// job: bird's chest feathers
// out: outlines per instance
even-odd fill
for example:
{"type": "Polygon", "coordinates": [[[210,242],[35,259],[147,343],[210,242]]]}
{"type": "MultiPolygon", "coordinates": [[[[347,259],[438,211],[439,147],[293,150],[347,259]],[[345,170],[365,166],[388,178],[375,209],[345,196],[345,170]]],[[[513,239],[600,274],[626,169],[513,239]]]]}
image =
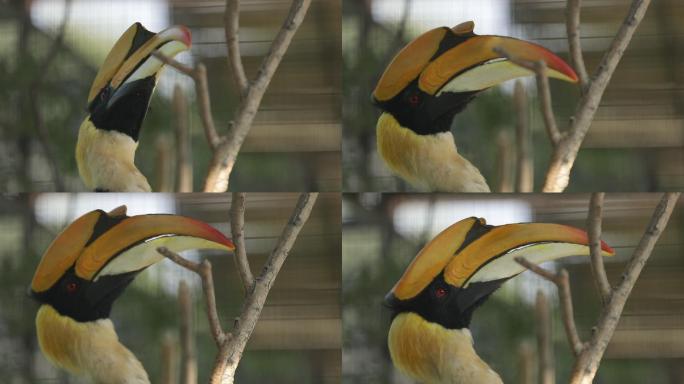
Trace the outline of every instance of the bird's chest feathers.
{"type": "Polygon", "coordinates": [[[448,132],[426,135],[420,135],[407,128],[403,127],[388,113],[383,113],[378,120],[377,129],[377,143],[379,152],[389,167],[396,173],[415,186],[431,190],[446,191],[482,192],[489,191],[484,179],[477,169],[469,162],[458,154],[452,133],[448,132]]]}
{"type": "Polygon", "coordinates": [[[488,384],[501,383],[499,376],[490,369],[488,365],[481,360],[474,350],[470,333],[467,329],[459,330],[449,330],[438,324],[429,322],[414,313],[401,313],[393,321],[389,332],[388,341],[389,349],[395,365],[406,374],[422,383],[437,384],[484,383],[488,384]]]}
{"type": "Polygon", "coordinates": [[[97,129],[87,118],[80,127],[76,151],[76,155],[79,171],[87,187],[91,189],[98,188],[111,191],[150,191],[147,181],[134,164],[135,152],[139,144],[129,136],[119,132],[97,129]]]}
{"type": "Polygon", "coordinates": [[[59,314],[55,309],[48,305],[42,305],[39,310],[36,319],[37,334],[40,348],[52,363],[74,374],[88,377],[98,384],[149,384],[149,380],[141,364],[129,350],[119,343],[118,338],[111,321],[107,319],[90,322],[78,322],[66,316],[59,314]]]}

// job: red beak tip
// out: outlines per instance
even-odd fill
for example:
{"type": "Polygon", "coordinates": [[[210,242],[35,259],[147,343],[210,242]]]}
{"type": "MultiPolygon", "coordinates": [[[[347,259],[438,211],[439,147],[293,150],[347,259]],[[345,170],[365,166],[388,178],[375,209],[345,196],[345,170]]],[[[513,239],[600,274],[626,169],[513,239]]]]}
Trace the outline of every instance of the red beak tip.
{"type": "Polygon", "coordinates": [[[601,241],[601,249],[606,252],[610,254],[610,255],[614,255],[615,254],[615,250],[606,243],[603,241],[601,241]]]}
{"type": "Polygon", "coordinates": [[[181,30],[183,34],[183,40],[185,44],[189,47],[191,46],[192,42],[192,37],[190,29],[185,26],[182,25],[178,27],[181,29],[181,30]]]}
{"type": "Polygon", "coordinates": [[[575,83],[579,82],[579,78],[577,74],[573,71],[571,71],[570,74],[571,75],[570,78],[571,78],[573,83],[575,83]]]}

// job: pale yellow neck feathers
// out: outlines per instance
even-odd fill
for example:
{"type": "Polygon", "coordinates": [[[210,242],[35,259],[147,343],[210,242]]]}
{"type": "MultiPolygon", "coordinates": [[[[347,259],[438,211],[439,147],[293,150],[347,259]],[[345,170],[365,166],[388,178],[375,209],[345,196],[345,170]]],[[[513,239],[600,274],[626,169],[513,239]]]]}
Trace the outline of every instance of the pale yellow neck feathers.
{"type": "Polygon", "coordinates": [[[134,160],[137,143],[130,137],[120,132],[97,129],[87,117],[80,127],[76,149],[76,156],[79,173],[87,188],[91,190],[101,189],[113,192],[149,192],[151,189],[146,179],[134,164],[134,160]]]}
{"type": "Polygon", "coordinates": [[[391,325],[388,337],[388,344],[391,356],[395,366],[406,375],[421,383],[430,384],[503,384],[501,378],[483,361],[479,357],[473,347],[473,342],[469,329],[461,329],[449,330],[438,324],[429,322],[414,313],[401,313],[395,317],[391,325]]]}
{"type": "Polygon", "coordinates": [[[416,187],[432,191],[455,192],[491,192],[484,178],[476,167],[467,160],[458,154],[453,136],[450,132],[446,132],[430,135],[419,135],[407,128],[401,126],[391,114],[383,113],[378,120],[377,129],[377,142],[378,150],[390,169],[416,187]]]}
{"type": "Polygon", "coordinates": [[[36,326],[39,345],[44,354],[53,364],[66,370],[75,375],[84,376],[97,384],[150,384],[149,379],[142,365],[130,351],[120,343],[112,323],[109,319],[105,319],[89,322],[77,322],[69,317],[60,315],[54,308],[48,305],[41,305],[36,317],[36,326]]]}

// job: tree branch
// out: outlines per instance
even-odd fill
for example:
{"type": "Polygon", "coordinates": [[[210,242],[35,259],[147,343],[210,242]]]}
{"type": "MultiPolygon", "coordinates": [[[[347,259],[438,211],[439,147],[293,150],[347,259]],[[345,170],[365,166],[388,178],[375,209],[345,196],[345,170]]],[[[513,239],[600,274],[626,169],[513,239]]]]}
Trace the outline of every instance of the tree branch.
{"type": "Polygon", "coordinates": [[[283,230],[276,246],[273,250],[256,281],[253,291],[247,297],[242,312],[236,325],[231,332],[233,336],[225,345],[227,353],[218,355],[223,355],[225,364],[217,370],[215,366],[212,383],[218,383],[216,374],[223,379],[222,384],[233,384],[234,374],[247,342],[253,331],[273,282],[289,253],[301,229],[308,219],[308,218],[319,193],[306,193],[301,195],[287,225],[283,230]]]}
{"type": "Polygon", "coordinates": [[[193,186],[192,148],[190,142],[190,135],[188,123],[187,103],[186,98],[180,86],[178,84],[174,87],[173,100],[174,114],[176,118],[176,173],[176,191],[185,193],[192,192],[193,186]]]}
{"type": "Polygon", "coordinates": [[[516,158],[516,190],[519,192],[532,192],[534,184],[534,173],[531,149],[531,141],[528,118],[527,99],[527,95],[521,81],[516,79],[514,90],[514,102],[516,113],[516,158]]]}
{"type": "MultiPolygon", "coordinates": [[[[299,233],[308,219],[319,193],[303,193],[300,197],[288,223],[283,230],[277,244],[271,253],[261,273],[254,281],[254,288],[247,293],[241,313],[232,330],[229,334],[224,333],[217,314],[211,265],[208,260],[198,263],[185,259],[164,247],[157,248],[158,252],[180,266],[196,273],[200,276],[205,297],[207,314],[212,335],[219,349],[211,375],[210,384],[233,384],[235,372],[241,359],[245,347],[257,323],[269,292],[299,233]]],[[[231,216],[237,215],[239,210],[231,210],[231,216]]],[[[235,194],[234,199],[241,199],[240,194],[235,194]]],[[[240,207],[239,201],[235,201],[234,207],[240,207]]]]}
{"type": "Polygon", "coordinates": [[[538,366],[539,372],[539,378],[538,382],[541,384],[554,384],[555,380],[555,374],[553,352],[553,345],[551,325],[550,311],[547,297],[541,290],[537,290],[535,310],[539,362],[538,366]]]}
{"type": "Polygon", "coordinates": [[[198,104],[200,108],[200,115],[207,140],[211,149],[215,151],[222,139],[217,132],[214,122],[211,109],[211,105],[206,68],[204,64],[199,63],[196,69],[197,77],[195,82],[198,99],[198,104]]]}
{"type": "Polygon", "coordinates": [[[601,250],[601,233],[602,213],[604,193],[600,192],[591,195],[587,224],[590,250],[591,268],[602,302],[603,306],[606,306],[610,300],[612,289],[606,275],[601,250]]]}
{"type": "Polygon", "coordinates": [[[514,191],[514,182],[512,172],[512,167],[511,167],[513,158],[512,147],[512,141],[508,131],[504,130],[499,132],[496,141],[497,150],[496,152],[497,174],[498,185],[496,191],[498,193],[509,193],[514,191]]]}
{"type": "Polygon", "coordinates": [[[155,186],[154,190],[160,192],[173,192],[173,185],[171,177],[172,173],[172,153],[171,144],[166,134],[161,134],[156,137],[155,144],[155,186]]]}
{"type": "Polygon", "coordinates": [[[563,269],[556,274],[528,261],[522,257],[516,257],[515,261],[541,277],[555,284],[559,291],[559,298],[561,303],[562,317],[567,338],[571,349],[576,357],[583,349],[583,344],[578,334],[574,319],[574,313],[568,275],[567,271],[563,269]]]}
{"type": "Polygon", "coordinates": [[[182,73],[193,79],[197,96],[199,112],[206,138],[211,149],[215,150],[221,140],[216,130],[211,110],[211,104],[207,78],[206,67],[200,62],[196,68],[189,67],[173,59],[158,52],[153,52],[153,56],[182,73]]]}
{"type": "Polygon", "coordinates": [[[239,45],[239,6],[240,0],[226,0],[226,7],[224,15],[224,31],[228,55],[227,59],[240,94],[241,99],[245,97],[249,86],[243,65],[239,45]]]}
{"type": "Polygon", "coordinates": [[[235,254],[234,258],[236,267],[239,273],[243,287],[245,296],[252,291],[255,283],[246,253],[244,230],[245,193],[233,193],[230,213],[231,219],[231,226],[232,240],[235,245],[235,254]]]}
{"type": "Polygon", "coordinates": [[[535,384],[534,376],[534,372],[535,354],[530,342],[524,339],[519,346],[518,351],[518,364],[519,368],[518,373],[518,384],[535,384]]]}
{"type": "MultiPolygon", "coordinates": [[[[247,89],[247,91],[236,112],[236,117],[230,128],[225,140],[221,141],[214,153],[205,182],[204,192],[222,192],[227,190],[229,177],[241,147],[251,127],[264,94],[294,35],[301,24],[310,6],[311,0],[293,0],[289,13],[285,21],[273,42],[267,55],[262,62],[255,80],[247,89]]],[[[227,5],[231,5],[231,1],[238,0],[227,0],[227,5]]]]}
{"type": "Polygon", "coordinates": [[[176,363],[177,359],[176,344],[173,338],[170,334],[166,333],[162,338],[162,344],[161,342],[162,351],[161,374],[160,384],[177,384],[176,369],[176,363]]]}
{"type": "Polygon", "coordinates": [[[198,274],[201,279],[206,302],[206,310],[211,330],[212,336],[219,349],[226,339],[226,336],[221,327],[216,307],[215,293],[213,280],[212,267],[210,262],[207,259],[200,263],[193,262],[186,259],[164,247],[160,247],[156,249],[161,254],[180,266],[198,274]]]}
{"type": "Polygon", "coordinates": [[[531,71],[535,74],[537,85],[538,96],[540,101],[540,110],[544,119],[546,130],[552,145],[557,146],[563,136],[558,129],[552,107],[550,88],[547,73],[547,66],[545,61],[538,61],[534,62],[517,58],[511,55],[500,47],[494,47],[493,51],[508,59],[515,64],[531,71]]]}
{"type": "Polygon", "coordinates": [[[642,270],[650,256],[656,243],[666,226],[681,193],[666,193],[656,208],[647,228],[624,271],[622,281],[616,288],[608,305],[603,309],[596,328],[587,346],[578,357],[572,370],[570,384],[588,384],[592,382],[604,353],[615,331],[627,299],[642,270]]]}
{"type": "Polygon", "coordinates": [[[180,280],[178,291],[178,296],[180,311],[180,341],[181,363],[181,384],[197,384],[197,365],[195,347],[192,332],[192,302],[188,285],[184,280],[180,280]]]}
{"type": "Polygon", "coordinates": [[[572,64],[580,79],[580,87],[583,94],[589,83],[588,74],[584,62],[580,39],[580,20],[581,0],[567,0],[566,13],[566,28],[569,46],[569,51],[572,64]]]}
{"type": "Polygon", "coordinates": [[[569,175],[581,145],[588,131],[605,90],[634,33],[644,16],[647,9],[650,4],[650,0],[633,0],[628,14],[602,60],[586,91],[581,98],[567,134],[562,137],[559,143],[555,146],[551,161],[548,168],[543,189],[544,192],[562,192],[567,186],[569,182],[569,175]]]}

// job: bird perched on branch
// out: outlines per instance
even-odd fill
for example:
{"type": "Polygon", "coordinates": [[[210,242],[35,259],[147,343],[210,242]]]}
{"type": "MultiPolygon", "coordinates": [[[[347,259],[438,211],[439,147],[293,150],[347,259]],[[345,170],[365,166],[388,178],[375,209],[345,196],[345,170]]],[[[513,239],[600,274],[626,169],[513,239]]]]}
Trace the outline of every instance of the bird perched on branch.
{"type": "Polygon", "coordinates": [[[148,181],[137,168],[134,163],[135,152],[137,148],[140,129],[146,114],[153,91],[164,63],[152,55],[155,51],[171,58],[191,47],[191,35],[189,30],[182,26],[175,26],[155,34],[147,30],[139,23],[135,23],[125,31],[112,48],[98,72],[89,92],[88,101],[89,114],[80,126],[76,150],[76,158],[80,176],[87,188],[97,191],[146,192],[151,190],[148,181]]]}
{"type": "MultiPolygon", "coordinates": [[[[523,257],[536,264],[572,255],[585,255],[589,253],[587,234],[581,230],[564,225],[540,223],[527,223],[496,226],[487,225],[484,219],[472,217],[458,222],[441,232],[422,249],[409,265],[401,278],[385,297],[385,303],[392,311],[393,317],[388,336],[388,345],[393,363],[401,372],[422,383],[435,384],[499,384],[503,381],[476,353],[469,327],[472,314],[497,289],[506,281],[524,271],[524,267],[515,261],[515,257],[523,257]]],[[[603,256],[614,255],[614,250],[602,241],[601,248],[603,256]]]]}
{"type": "Polygon", "coordinates": [[[578,78],[574,71],[562,60],[544,47],[510,37],[482,35],[473,34],[474,23],[469,21],[450,28],[442,27],[431,30],[414,39],[396,55],[385,70],[372,94],[373,101],[383,112],[379,118],[376,129],[378,151],[391,170],[416,187],[434,191],[463,192],[490,192],[489,188],[484,178],[476,167],[458,153],[454,139],[450,131],[453,118],[481,91],[507,80],[534,73],[515,64],[493,50],[498,47],[510,55],[526,61],[546,61],[548,69],[547,76],[570,82],[577,82],[578,78]]]}
{"type": "Polygon", "coordinates": [[[30,293],[41,304],[36,317],[36,328],[40,349],[53,364],[76,375],[84,376],[99,384],[150,384],[149,379],[141,363],[120,341],[109,317],[112,304],[141,271],[164,258],[156,250],[160,245],[177,252],[191,249],[209,249],[234,250],[234,243],[208,224],[190,218],[173,215],[152,215],[126,216],[126,207],[122,206],[108,213],[98,210],[87,213],[76,220],[60,233],[44,254],[32,280],[30,293]]]}

